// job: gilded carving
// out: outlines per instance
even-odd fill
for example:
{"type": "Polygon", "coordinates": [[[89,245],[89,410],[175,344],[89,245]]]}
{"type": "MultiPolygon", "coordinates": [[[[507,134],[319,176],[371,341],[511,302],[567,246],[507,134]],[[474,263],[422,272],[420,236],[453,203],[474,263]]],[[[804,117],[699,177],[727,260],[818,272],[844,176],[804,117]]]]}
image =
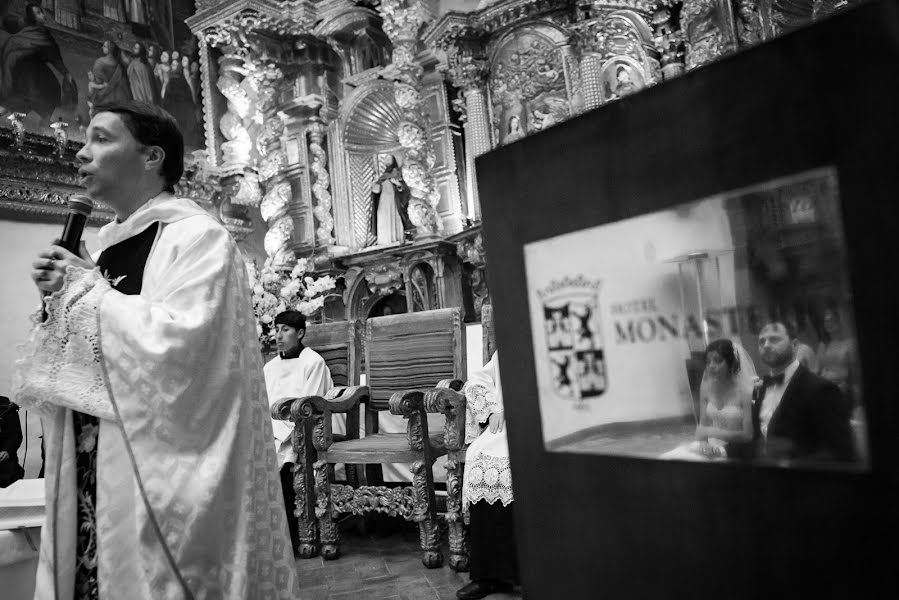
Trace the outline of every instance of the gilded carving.
{"type": "Polygon", "coordinates": [[[528,134],[569,118],[570,108],[561,52],[548,38],[530,31],[526,31],[507,39],[494,55],[490,80],[490,87],[493,110],[493,137],[501,144],[510,143],[528,134]]]}
{"type": "Polygon", "coordinates": [[[365,270],[365,278],[371,293],[383,296],[389,295],[404,287],[402,272],[398,263],[380,263],[369,266],[365,270]]]}
{"type": "Polygon", "coordinates": [[[685,33],[686,47],[686,66],[688,70],[701,66],[715,60],[730,49],[723,27],[724,18],[719,0],[684,0],[680,14],[681,25],[685,33]]]}
{"type": "Polygon", "coordinates": [[[652,18],[653,40],[655,48],[659,54],[662,75],[665,80],[671,79],[683,73],[685,68],[684,63],[684,38],[682,30],[676,25],[669,4],[672,0],[667,0],[659,5],[652,18]]]}
{"type": "Polygon", "coordinates": [[[738,35],[741,45],[746,46],[750,46],[759,43],[762,39],[762,29],[759,9],[758,0],[737,0],[736,4],[738,35]]]}
{"type": "Polygon", "coordinates": [[[434,154],[430,137],[424,133],[430,129],[419,90],[423,68],[415,60],[418,32],[429,17],[423,3],[404,0],[381,0],[379,11],[383,18],[383,29],[393,44],[392,64],[391,68],[395,73],[394,96],[402,111],[404,120],[399,124],[397,135],[404,151],[401,169],[403,179],[409,187],[411,197],[408,209],[410,219],[416,227],[416,238],[429,238],[442,231],[443,225],[436,212],[440,198],[431,169],[434,163],[434,154]]]}

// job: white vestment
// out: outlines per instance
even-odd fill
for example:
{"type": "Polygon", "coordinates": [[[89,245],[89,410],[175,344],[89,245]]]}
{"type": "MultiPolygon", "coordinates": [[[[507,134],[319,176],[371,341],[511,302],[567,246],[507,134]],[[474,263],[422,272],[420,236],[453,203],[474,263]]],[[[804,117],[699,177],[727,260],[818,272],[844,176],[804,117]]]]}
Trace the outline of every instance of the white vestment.
{"type": "Polygon", "coordinates": [[[17,365],[14,393],[18,403],[42,413],[46,454],[47,521],[42,533],[35,599],[72,600],[76,537],[75,443],[71,408],[101,418],[97,449],[97,532],[100,599],[218,599],[297,598],[298,592],[267,406],[263,395],[262,364],[243,259],[228,231],[195,203],[163,193],[145,204],[122,223],[109,223],[98,233],[103,250],[161,223],[144,270],[140,295],[127,295],[114,290],[97,269],[68,268],[63,288],[46,299],[48,321],[36,325],[17,365]]]}
{"type": "Polygon", "coordinates": [[[488,422],[490,414],[504,411],[503,399],[497,353],[495,352],[488,363],[480,370],[471,375],[463,388],[466,399],[466,442],[471,444],[467,448],[462,490],[463,510],[467,510],[470,504],[483,500],[490,504],[500,501],[506,507],[513,501],[511,472],[505,424],[501,431],[491,433],[489,426],[482,430],[480,424],[488,422]]]}
{"type": "MultiPolygon", "coordinates": [[[[297,358],[283,359],[277,355],[264,366],[264,373],[268,400],[270,405],[283,398],[299,398],[309,396],[324,396],[333,386],[330,372],[323,358],[311,348],[305,347],[297,358]]],[[[273,430],[279,467],[289,462],[296,462],[297,456],[292,443],[293,422],[272,419],[273,430]]],[[[345,417],[335,414],[332,420],[332,432],[341,434],[345,432],[345,417]]]]}

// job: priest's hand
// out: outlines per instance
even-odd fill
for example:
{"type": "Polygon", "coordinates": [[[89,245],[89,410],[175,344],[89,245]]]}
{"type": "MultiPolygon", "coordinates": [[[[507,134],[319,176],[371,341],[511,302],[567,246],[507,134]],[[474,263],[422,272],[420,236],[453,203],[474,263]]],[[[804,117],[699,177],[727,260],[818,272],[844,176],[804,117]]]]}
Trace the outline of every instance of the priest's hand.
{"type": "Polygon", "coordinates": [[[489,429],[491,433],[495,433],[502,432],[504,427],[504,411],[494,412],[495,413],[490,414],[489,419],[489,429]]]}
{"type": "Polygon", "coordinates": [[[70,266],[75,266],[86,269],[93,269],[96,265],[90,258],[84,242],[81,242],[79,250],[80,257],[57,245],[53,245],[47,250],[40,252],[37,259],[32,263],[33,269],[31,276],[39,290],[50,293],[60,290],[63,285],[63,279],[66,269],[70,266]]]}
{"type": "Polygon", "coordinates": [[[6,451],[0,451],[0,463],[4,462],[9,459],[9,453],[6,451]]]}

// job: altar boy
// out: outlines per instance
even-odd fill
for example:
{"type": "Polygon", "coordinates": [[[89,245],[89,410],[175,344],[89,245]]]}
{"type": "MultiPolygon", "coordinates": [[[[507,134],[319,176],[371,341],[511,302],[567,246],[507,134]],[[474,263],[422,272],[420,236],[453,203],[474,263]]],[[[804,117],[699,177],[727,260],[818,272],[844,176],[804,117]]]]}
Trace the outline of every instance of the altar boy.
{"type": "MultiPolygon", "coordinates": [[[[279,354],[265,365],[264,372],[267,393],[270,406],[282,398],[296,398],[315,395],[324,396],[333,386],[330,372],[324,360],[317,352],[303,345],[302,341],[305,335],[306,323],[305,318],[299,311],[289,310],[277,314],[274,323],[274,335],[279,354]]],[[[283,492],[293,548],[296,554],[298,546],[298,520],[294,513],[295,505],[295,493],[293,485],[293,465],[298,458],[291,441],[293,422],[272,419],[272,424],[283,492]]]]}

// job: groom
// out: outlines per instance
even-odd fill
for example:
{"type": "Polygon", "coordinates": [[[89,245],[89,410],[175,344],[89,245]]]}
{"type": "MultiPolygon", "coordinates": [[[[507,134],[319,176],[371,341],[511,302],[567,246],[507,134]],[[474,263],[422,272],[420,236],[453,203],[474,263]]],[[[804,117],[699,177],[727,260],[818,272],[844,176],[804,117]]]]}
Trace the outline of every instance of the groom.
{"type": "Polygon", "coordinates": [[[849,421],[850,411],[836,385],[814,374],[797,360],[798,340],[788,325],[781,321],[770,321],[761,328],[758,340],[760,359],[771,371],[753,391],[753,418],[756,456],[777,460],[826,461],[851,461],[856,458],[849,421]]]}

